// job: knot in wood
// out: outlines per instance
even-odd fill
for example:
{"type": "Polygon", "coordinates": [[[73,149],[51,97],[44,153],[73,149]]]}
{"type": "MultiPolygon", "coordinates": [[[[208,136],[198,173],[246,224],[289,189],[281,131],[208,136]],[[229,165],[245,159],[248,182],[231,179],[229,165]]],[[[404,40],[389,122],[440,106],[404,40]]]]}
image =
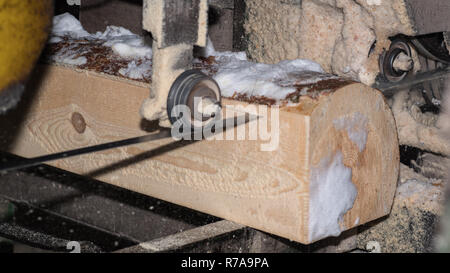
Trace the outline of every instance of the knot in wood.
{"type": "Polygon", "coordinates": [[[75,112],[72,114],[71,121],[74,128],[79,134],[83,134],[85,132],[86,128],[86,123],[84,118],[80,113],[76,112],[75,112]]]}

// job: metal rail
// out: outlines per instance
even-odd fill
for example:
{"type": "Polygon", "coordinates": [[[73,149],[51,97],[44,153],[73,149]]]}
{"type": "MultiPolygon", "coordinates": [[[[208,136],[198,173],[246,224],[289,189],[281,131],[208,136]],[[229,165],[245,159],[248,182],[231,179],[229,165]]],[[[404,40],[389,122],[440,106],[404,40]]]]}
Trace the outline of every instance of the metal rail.
{"type": "Polygon", "coordinates": [[[101,144],[77,149],[57,153],[36,157],[34,158],[24,159],[20,162],[14,162],[8,163],[0,167],[0,172],[3,172],[25,168],[39,165],[46,162],[62,159],[95,152],[137,144],[171,137],[171,132],[169,129],[165,129],[156,134],[151,134],[143,136],[131,138],[123,140],[101,144]]]}
{"type": "Polygon", "coordinates": [[[438,79],[443,77],[450,76],[450,67],[446,67],[448,68],[425,72],[416,74],[411,77],[408,77],[401,81],[396,83],[384,82],[376,82],[372,87],[379,90],[383,91],[385,93],[392,93],[396,91],[404,89],[426,82],[438,79]]]}

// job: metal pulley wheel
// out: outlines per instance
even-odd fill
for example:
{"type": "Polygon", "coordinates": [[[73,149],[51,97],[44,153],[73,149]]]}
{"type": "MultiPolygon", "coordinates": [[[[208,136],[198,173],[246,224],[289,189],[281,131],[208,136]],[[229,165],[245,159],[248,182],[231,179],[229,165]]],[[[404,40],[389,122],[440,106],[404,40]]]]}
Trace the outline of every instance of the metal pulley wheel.
{"type": "Polygon", "coordinates": [[[170,122],[173,124],[180,122],[187,128],[203,128],[210,125],[216,116],[221,114],[221,95],[219,86],[213,79],[203,73],[199,70],[188,70],[181,74],[175,81],[171,87],[167,101],[167,109],[170,122]]]}
{"type": "Polygon", "coordinates": [[[413,66],[412,64],[410,68],[403,68],[396,66],[396,62],[401,55],[405,56],[407,58],[412,59],[411,49],[409,45],[407,40],[403,39],[395,39],[391,44],[389,50],[383,53],[380,57],[380,69],[381,73],[384,77],[384,78],[390,82],[398,82],[404,79],[409,73],[412,70],[413,66]]]}

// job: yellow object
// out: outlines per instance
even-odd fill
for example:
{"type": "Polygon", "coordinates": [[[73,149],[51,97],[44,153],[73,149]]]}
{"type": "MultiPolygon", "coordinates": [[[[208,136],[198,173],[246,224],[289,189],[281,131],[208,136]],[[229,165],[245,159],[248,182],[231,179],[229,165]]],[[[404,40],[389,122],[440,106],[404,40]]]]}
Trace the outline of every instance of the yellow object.
{"type": "Polygon", "coordinates": [[[32,70],[47,40],[51,27],[51,21],[53,14],[53,0],[0,0],[0,107],[2,108],[1,103],[5,101],[1,96],[5,96],[15,88],[14,86],[23,83],[32,70]]]}

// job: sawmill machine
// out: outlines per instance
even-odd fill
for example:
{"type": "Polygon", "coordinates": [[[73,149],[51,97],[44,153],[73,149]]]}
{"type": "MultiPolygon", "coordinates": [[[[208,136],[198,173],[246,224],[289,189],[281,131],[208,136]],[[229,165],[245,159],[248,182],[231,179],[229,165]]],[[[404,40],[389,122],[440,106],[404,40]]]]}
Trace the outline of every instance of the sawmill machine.
{"type": "MultiPolygon", "coordinates": [[[[208,0],[145,0],[143,6],[143,28],[151,33],[153,40],[153,71],[150,95],[144,102],[140,110],[142,116],[148,120],[158,120],[161,127],[170,127],[177,122],[192,129],[213,126],[221,111],[221,94],[219,86],[213,79],[199,71],[192,69],[193,52],[194,46],[206,47],[207,38],[208,18],[208,0]],[[189,109],[188,115],[182,109],[189,109]]],[[[391,46],[380,55],[379,62],[380,74],[374,87],[386,93],[403,88],[422,85],[426,99],[430,104],[438,107],[443,87],[442,77],[448,73],[448,67],[450,63],[449,42],[450,23],[446,20],[441,20],[437,23],[424,23],[431,18],[423,18],[423,14],[437,13],[437,17],[450,13],[450,6],[443,1],[433,0],[439,6],[424,5],[424,1],[409,0],[414,19],[418,27],[416,37],[410,37],[400,34],[392,38],[391,46]],[[425,73],[415,74],[414,54],[419,55],[419,59],[425,73]]],[[[4,113],[18,103],[27,79],[39,57],[50,31],[53,12],[53,0],[36,1],[30,0],[0,0],[0,113],[4,113]]],[[[131,140],[101,147],[105,149],[147,141],[138,138],[131,140]]],[[[55,159],[69,155],[64,152],[55,157],[44,157],[39,160],[34,161],[33,165],[41,163],[43,159],[55,159]]],[[[73,154],[92,152],[99,149],[87,149],[73,154]]]]}
{"type": "Polygon", "coordinates": [[[391,45],[379,56],[379,66],[380,74],[378,79],[381,84],[374,86],[389,94],[389,91],[416,86],[420,87],[428,105],[438,109],[440,105],[445,87],[444,75],[448,74],[448,68],[450,64],[450,22],[448,18],[450,15],[450,2],[443,0],[432,0],[428,1],[414,0],[407,0],[406,3],[409,15],[415,26],[415,36],[410,36],[399,34],[391,38],[391,45]],[[420,73],[416,73],[418,69],[420,66],[420,73]]]}

